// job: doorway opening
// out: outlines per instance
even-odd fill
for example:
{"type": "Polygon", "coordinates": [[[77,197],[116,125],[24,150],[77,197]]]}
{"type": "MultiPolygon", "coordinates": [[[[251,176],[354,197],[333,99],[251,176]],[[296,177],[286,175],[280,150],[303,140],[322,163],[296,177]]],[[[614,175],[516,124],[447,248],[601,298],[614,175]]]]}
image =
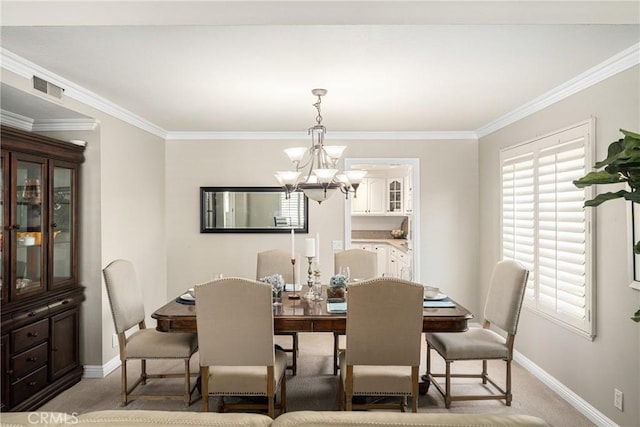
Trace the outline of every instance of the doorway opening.
{"type": "Polygon", "coordinates": [[[344,221],[344,249],[359,247],[378,251],[379,276],[384,273],[418,282],[420,281],[420,179],[419,158],[345,158],[345,170],[354,169],[366,169],[368,173],[358,190],[356,199],[351,195],[345,204],[344,221]],[[377,241],[383,246],[375,247],[377,241]]]}

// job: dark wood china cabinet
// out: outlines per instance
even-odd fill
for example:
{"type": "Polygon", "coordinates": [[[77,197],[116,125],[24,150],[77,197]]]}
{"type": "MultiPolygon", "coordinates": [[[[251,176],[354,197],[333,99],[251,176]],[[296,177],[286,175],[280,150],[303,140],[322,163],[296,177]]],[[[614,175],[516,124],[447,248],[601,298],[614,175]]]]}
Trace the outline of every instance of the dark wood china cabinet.
{"type": "Polygon", "coordinates": [[[84,299],[83,287],[78,283],[79,169],[84,159],[84,147],[4,126],[0,130],[2,192],[0,202],[2,225],[0,232],[0,257],[2,266],[0,277],[2,370],[0,380],[2,411],[19,411],[32,410],[79,381],[82,374],[79,351],[80,304],[84,299]]]}

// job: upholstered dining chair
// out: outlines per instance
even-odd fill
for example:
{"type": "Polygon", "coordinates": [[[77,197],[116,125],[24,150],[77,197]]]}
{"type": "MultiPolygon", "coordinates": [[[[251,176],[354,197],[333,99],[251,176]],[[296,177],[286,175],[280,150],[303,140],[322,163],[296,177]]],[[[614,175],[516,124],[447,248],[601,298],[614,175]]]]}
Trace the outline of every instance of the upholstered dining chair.
{"type": "Polygon", "coordinates": [[[485,302],[483,327],[473,327],[462,333],[426,333],[427,344],[426,373],[429,380],[444,397],[446,408],[450,408],[451,402],[457,400],[505,399],[507,407],[511,405],[512,398],[511,383],[511,365],[514,341],[529,272],[517,262],[509,260],[497,262],[492,275],[489,291],[485,302]],[[451,391],[451,378],[481,378],[484,385],[488,382],[496,388],[499,393],[453,395],[451,391]],[[506,386],[504,390],[489,377],[487,371],[487,361],[491,359],[505,360],[506,364],[506,386]],[[482,372],[478,374],[451,373],[451,362],[463,360],[482,360],[482,372]],[[433,348],[445,361],[445,373],[431,373],[431,352],[433,348]],[[438,377],[446,379],[444,388],[436,381],[438,377]],[[492,325],[503,331],[502,335],[490,329],[492,325]]]}
{"type": "Polygon", "coordinates": [[[141,399],[153,400],[162,399],[175,399],[184,401],[185,406],[189,406],[191,402],[190,371],[189,364],[191,356],[197,351],[197,335],[190,333],[162,333],[153,328],[146,328],[145,321],[145,315],[142,292],[137,279],[134,267],[130,261],[120,259],[112,262],[103,269],[107,293],[118,339],[121,364],[121,405],[125,406],[130,400],[141,399]],[[144,394],[131,394],[139,384],[146,384],[148,378],[184,377],[184,390],[182,394],[172,395],[144,394]],[[146,361],[151,359],[169,359],[182,360],[184,364],[184,373],[169,373],[151,374],[147,373],[146,361]],[[127,383],[127,364],[128,360],[141,360],[141,374],[130,388],[127,383]]]}
{"type": "Polygon", "coordinates": [[[334,271],[336,275],[340,272],[342,267],[349,267],[350,270],[351,280],[359,281],[373,278],[378,276],[377,254],[374,252],[361,249],[350,249],[334,253],[334,271]]]}
{"type": "MultiPolygon", "coordinates": [[[[370,279],[378,276],[377,255],[375,252],[358,249],[348,249],[334,254],[334,274],[340,274],[342,267],[349,267],[351,279],[362,280],[370,279]]],[[[338,359],[338,352],[344,347],[341,343],[341,337],[345,335],[334,331],[333,369],[333,374],[336,376],[339,368],[338,359]]]]}
{"type": "Polygon", "coordinates": [[[203,411],[207,412],[209,408],[209,396],[216,396],[220,397],[219,412],[228,409],[267,409],[269,417],[274,418],[275,409],[280,409],[280,413],[286,412],[286,353],[274,348],[274,334],[271,285],[247,279],[237,278],[224,278],[195,286],[196,304],[196,318],[199,342],[199,350],[201,385],[201,393],[203,397],[203,411]],[[225,396],[266,397],[267,403],[242,402],[225,404],[225,396]],[[275,393],[280,386],[280,403],[276,404],[275,393]]]}
{"type": "Polygon", "coordinates": [[[412,412],[417,412],[419,385],[419,371],[423,318],[423,285],[394,278],[376,278],[350,285],[347,305],[346,350],[340,352],[340,388],[341,408],[347,410],[377,408],[386,409],[399,408],[404,412],[406,397],[411,396],[412,402],[412,412]],[[353,396],[401,396],[400,404],[382,403],[353,403],[353,396]]]}
{"type": "MultiPolygon", "coordinates": [[[[257,253],[257,262],[256,279],[260,281],[260,278],[275,274],[280,274],[286,283],[295,285],[295,278],[299,276],[300,258],[296,255],[295,265],[291,265],[291,253],[285,250],[279,249],[272,249],[257,253]]],[[[284,351],[292,354],[292,362],[287,367],[295,377],[297,370],[297,360],[299,347],[298,342],[298,336],[297,332],[280,332],[276,335],[287,336],[291,336],[292,342],[290,347],[283,347],[284,351]]]]}

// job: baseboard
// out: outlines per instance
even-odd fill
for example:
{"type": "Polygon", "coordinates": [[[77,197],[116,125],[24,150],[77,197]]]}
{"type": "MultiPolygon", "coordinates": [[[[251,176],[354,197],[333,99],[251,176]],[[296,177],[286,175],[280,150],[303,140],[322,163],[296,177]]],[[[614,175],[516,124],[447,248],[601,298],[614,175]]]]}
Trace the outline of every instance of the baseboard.
{"type": "Polygon", "coordinates": [[[116,356],[105,364],[103,365],[84,365],[83,378],[103,378],[105,377],[118,368],[121,364],[120,357],[116,356]]]}
{"type": "Polygon", "coordinates": [[[598,426],[607,427],[619,427],[616,423],[610,419],[559,381],[545,371],[537,365],[517,351],[514,351],[514,360],[533,375],[539,380],[550,388],[577,410],[598,426]]]}

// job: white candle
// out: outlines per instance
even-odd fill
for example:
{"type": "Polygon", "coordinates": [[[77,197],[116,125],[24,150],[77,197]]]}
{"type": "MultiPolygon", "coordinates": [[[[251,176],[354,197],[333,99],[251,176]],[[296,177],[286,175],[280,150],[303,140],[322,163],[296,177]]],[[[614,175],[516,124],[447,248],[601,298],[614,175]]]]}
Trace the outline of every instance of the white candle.
{"type": "Polygon", "coordinates": [[[306,254],[305,252],[306,257],[315,257],[316,253],[315,239],[313,238],[307,238],[306,241],[306,254]]]}
{"type": "Polygon", "coordinates": [[[320,265],[320,244],[319,233],[316,233],[316,264],[320,265]]]}
{"type": "Polygon", "coordinates": [[[294,235],[294,231],[292,228],[290,233],[291,239],[291,259],[295,259],[295,244],[294,235]]]}

